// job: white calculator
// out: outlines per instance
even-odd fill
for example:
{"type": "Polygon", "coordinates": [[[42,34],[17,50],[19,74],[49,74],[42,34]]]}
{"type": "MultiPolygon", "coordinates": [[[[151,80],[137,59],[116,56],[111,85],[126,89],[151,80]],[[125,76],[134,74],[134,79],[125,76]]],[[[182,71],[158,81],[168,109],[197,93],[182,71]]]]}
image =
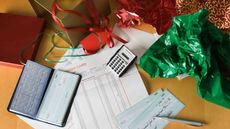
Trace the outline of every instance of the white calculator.
{"type": "Polygon", "coordinates": [[[126,70],[127,70],[130,65],[134,63],[134,62],[137,57],[137,56],[132,53],[127,47],[123,45],[124,46],[121,46],[111,58],[107,64],[107,66],[115,72],[119,77],[123,75],[126,70]]]}

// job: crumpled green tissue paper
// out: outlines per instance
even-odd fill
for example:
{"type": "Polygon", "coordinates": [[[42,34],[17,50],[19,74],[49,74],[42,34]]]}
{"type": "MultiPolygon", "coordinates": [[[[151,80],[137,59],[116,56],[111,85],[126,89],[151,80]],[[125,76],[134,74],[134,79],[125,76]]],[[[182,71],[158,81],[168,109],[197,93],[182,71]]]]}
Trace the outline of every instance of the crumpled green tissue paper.
{"type": "Polygon", "coordinates": [[[180,74],[186,73],[191,76],[196,78],[197,89],[198,91],[198,95],[207,100],[211,102],[225,107],[230,109],[230,37],[226,34],[222,32],[218,29],[211,23],[207,20],[208,12],[203,9],[193,14],[178,16],[173,18],[173,24],[167,33],[166,33],[147,50],[140,60],[140,66],[153,78],[159,76],[165,78],[171,78],[175,77],[180,74]]]}

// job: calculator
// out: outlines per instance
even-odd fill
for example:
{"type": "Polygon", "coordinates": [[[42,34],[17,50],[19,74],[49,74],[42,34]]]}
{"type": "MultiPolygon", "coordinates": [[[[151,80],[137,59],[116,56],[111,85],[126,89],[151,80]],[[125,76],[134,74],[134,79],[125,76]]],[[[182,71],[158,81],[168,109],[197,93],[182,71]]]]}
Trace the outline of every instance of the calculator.
{"type": "Polygon", "coordinates": [[[130,68],[130,65],[134,63],[134,62],[137,57],[137,56],[132,53],[125,45],[122,45],[111,58],[107,64],[108,67],[113,71],[120,77],[121,76],[125,73],[125,70],[126,72],[129,66],[130,68]]]}

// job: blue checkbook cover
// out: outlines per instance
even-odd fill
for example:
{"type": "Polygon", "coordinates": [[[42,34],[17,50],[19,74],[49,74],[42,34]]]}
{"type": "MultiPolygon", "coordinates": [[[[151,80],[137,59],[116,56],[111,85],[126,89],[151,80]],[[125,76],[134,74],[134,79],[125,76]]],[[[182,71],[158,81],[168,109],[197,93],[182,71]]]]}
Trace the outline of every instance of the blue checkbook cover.
{"type": "Polygon", "coordinates": [[[10,102],[8,107],[8,111],[20,115],[45,122],[51,124],[59,126],[64,126],[67,120],[68,114],[78,87],[80,80],[80,75],[52,69],[32,61],[28,60],[24,67],[10,102]],[[54,98],[62,100],[65,100],[58,103],[54,100],[49,98],[54,98]],[[57,108],[57,112],[51,109],[54,107],[57,108]]]}

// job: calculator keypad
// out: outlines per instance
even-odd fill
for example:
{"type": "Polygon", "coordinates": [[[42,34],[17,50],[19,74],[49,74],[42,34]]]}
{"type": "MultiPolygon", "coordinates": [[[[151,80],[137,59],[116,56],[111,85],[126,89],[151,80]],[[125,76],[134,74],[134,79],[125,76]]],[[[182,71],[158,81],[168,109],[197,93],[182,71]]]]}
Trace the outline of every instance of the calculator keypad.
{"type": "Polygon", "coordinates": [[[108,67],[112,69],[118,76],[122,75],[125,70],[129,65],[130,64],[131,64],[136,57],[130,50],[123,45],[116,53],[116,55],[111,58],[113,59],[109,59],[111,60],[107,63],[108,67]]]}

